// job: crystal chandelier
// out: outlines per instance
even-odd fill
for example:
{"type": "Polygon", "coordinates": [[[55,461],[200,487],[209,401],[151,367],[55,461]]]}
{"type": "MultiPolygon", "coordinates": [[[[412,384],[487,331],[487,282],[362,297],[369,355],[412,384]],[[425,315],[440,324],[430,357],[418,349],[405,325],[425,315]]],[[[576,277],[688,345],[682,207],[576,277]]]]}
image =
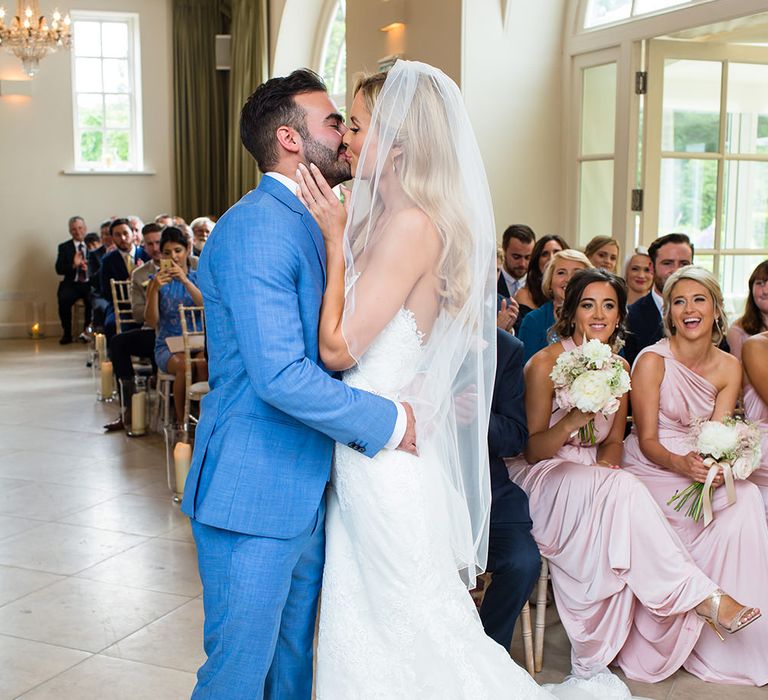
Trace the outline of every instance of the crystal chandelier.
{"type": "Polygon", "coordinates": [[[20,59],[27,75],[32,77],[38,72],[40,59],[60,48],[69,48],[71,44],[71,23],[69,15],[62,17],[58,10],[54,11],[49,22],[46,17],[40,14],[38,0],[17,0],[17,12],[8,27],[5,23],[6,10],[0,6],[0,45],[20,59]]]}

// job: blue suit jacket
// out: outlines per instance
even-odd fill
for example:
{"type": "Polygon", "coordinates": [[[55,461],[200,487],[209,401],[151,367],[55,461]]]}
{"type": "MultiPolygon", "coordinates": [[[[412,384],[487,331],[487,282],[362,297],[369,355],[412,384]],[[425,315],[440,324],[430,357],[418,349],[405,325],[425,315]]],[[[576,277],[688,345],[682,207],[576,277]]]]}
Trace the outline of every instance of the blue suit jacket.
{"type": "Polygon", "coordinates": [[[241,533],[279,538],[294,537],[310,526],[320,504],[329,475],[334,441],[344,443],[371,457],[391,438],[398,412],[392,401],[348,387],[332,377],[319,363],[317,330],[325,280],[325,250],[321,233],[308,211],[286,187],[267,175],[256,190],[251,191],[223,215],[207,241],[199,262],[197,281],[203,295],[206,314],[210,393],[203,399],[191,467],[185,487],[182,511],[204,524],[241,533]]]}

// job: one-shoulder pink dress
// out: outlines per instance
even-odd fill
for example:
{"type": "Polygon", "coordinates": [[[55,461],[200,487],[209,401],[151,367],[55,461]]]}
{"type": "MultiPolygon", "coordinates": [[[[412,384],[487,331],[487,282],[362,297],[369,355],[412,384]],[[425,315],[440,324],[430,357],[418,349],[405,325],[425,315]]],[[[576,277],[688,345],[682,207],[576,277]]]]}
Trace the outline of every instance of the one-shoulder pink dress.
{"type": "Polygon", "coordinates": [[[751,384],[745,380],[743,397],[745,417],[759,425],[763,431],[762,440],[762,451],[761,466],[750,476],[750,480],[758,485],[762,494],[765,505],[767,519],[768,517],[768,407],[751,384]]]}
{"type": "MultiPolygon", "coordinates": [[[[705,629],[683,667],[705,681],[759,686],[768,683],[768,552],[768,533],[763,502],[758,486],[748,481],[736,481],[737,503],[728,507],[725,489],[718,489],[713,496],[714,521],[707,527],[686,516],[686,508],[676,512],[667,502],[676,492],[690,485],[690,478],[662,468],[648,460],[640,449],[635,429],[625,442],[623,464],[626,471],[636,475],[646,486],[698,566],[724,590],[741,603],[761,608],[764,616],[722,643],[714,634],[705,629]]],[[[659,414],[659,441],[668,451],[685,455],[696,447],[690,433],[691,422],[697,418],[709,419],[713,413],[717,391],[714,385],[676,360],[666,339],[643,350],[640,355],[651,352],[663,357],[665,373],[661,384],[659,414]]],[[[655,638],[657,630],[647,629],[648,641],[655,638]]]]}
{"type": "MultiPolygon", "coordinates": [[[[510,476],[527,493],[533,526],[532,533],[543,556],[548,558],[558,613],[571,642],[573,674],[588,678],[616,660],[629,678],[649,682],[662,680],[675,672],[688,657],[701,632],[703,622],[692,610],[718,587],[694,563],[643,484],[629,473],[596,465],[597,446],[581,446],[573,437],[552,458],[529,465],[522,459],[508,461],[510,476]],[[648,628],[659,632],[651,637],[647,633],[648,628]]],[[[598,415],[595,421],[598,444],[608,435],[614,418],[598,415]]],[[[554,406],[550,426],[562,418],[564,411],[554,406]]],[[[575,347],[569,338],[561,342],[567,351],[575,347]]]]}

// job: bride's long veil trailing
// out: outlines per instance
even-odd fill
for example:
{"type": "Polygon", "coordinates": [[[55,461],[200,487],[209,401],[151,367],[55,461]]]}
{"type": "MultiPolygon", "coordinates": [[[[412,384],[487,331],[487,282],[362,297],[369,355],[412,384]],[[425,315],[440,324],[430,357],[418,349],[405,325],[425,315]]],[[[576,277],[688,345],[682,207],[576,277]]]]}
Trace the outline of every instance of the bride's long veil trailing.
{"type": "Polygon", "coordinates": [[[400,388],[397,399],[412,403],[416,416],[419,449],[437,458],[444,476],[445,520],[458,570],[469,587],[486,565],[490,503],[487,434],[496,358],[495,228],[491,200],[483,163],[461,95],[455,83],[437,69],[419,62],[398,61],[389,73],[376,102],[366,142],[359,159],[345,236],[347,288],[343,330],[351,354],[365,372],[365,348],[353,329],[361,325],[355,310],[370,303],[360,304],[358,282],[362,275],[376,275],[377,270],[365,268],[366,254],[389,233],[382,220],[397,214],[382,204],[382,176],[403,190],[402,207],[415,207],[426,214],[438,230],[443,243],[437,274],[440,280],[439,311],[434,319],[416,319],[424,338],[423,350],[409,382],[400,388]]]}

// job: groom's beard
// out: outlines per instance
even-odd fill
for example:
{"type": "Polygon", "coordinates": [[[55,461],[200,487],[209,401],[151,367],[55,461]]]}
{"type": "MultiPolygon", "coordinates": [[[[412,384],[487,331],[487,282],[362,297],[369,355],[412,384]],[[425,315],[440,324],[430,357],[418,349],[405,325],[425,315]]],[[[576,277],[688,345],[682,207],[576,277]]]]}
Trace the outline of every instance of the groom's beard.
{"type": "Polygon", "coordinates": [[[341,158],[341,154],[346,151],[346,147],[342,145],[337,151],[314,139],[307,132],[306,136],[302,134],[304,150],[304,156],[307,164],[314,163],[330,186],[333,187],[351,178],[351,163],[345,158],[341,158]]]}

